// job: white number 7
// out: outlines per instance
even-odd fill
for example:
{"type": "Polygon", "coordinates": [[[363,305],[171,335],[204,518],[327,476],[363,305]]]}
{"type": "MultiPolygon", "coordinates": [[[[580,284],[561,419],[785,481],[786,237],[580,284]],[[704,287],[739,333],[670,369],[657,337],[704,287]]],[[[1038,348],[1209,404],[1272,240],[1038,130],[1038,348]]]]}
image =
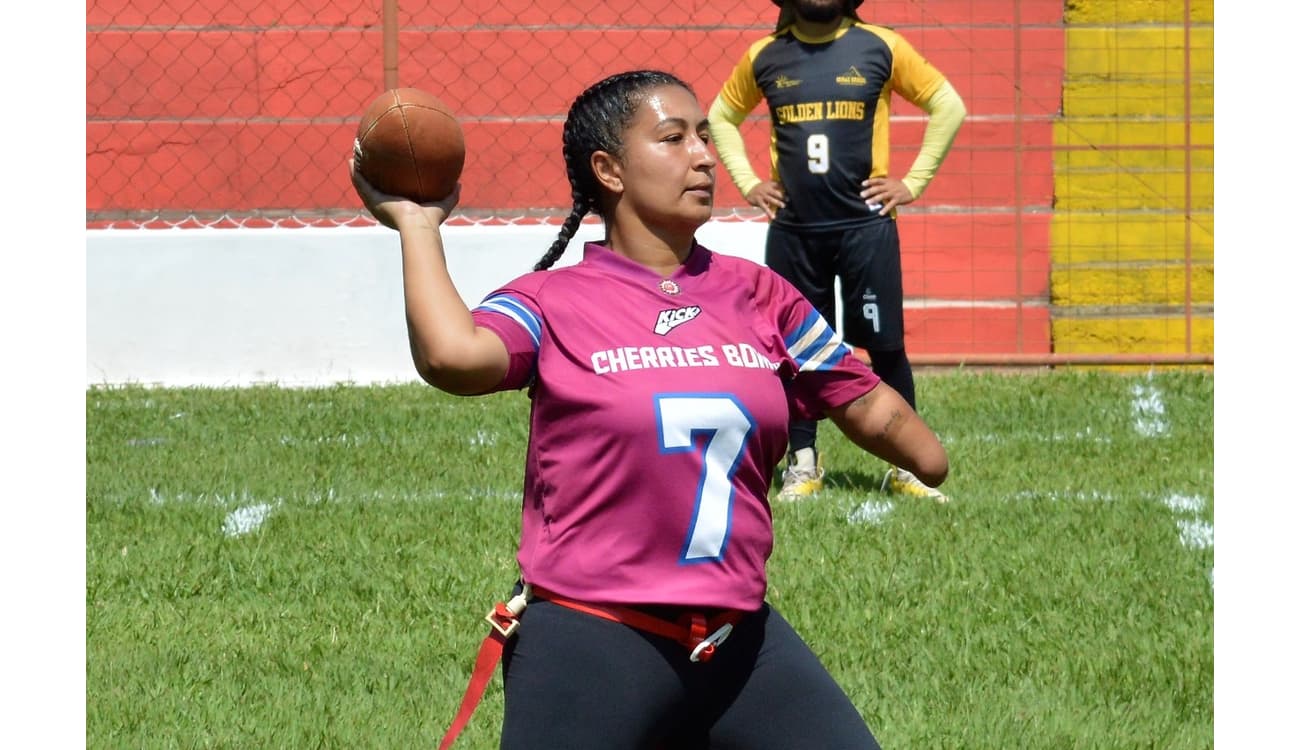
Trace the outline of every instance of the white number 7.
{"type": "Polygon", "coordinates": [[[703,450],[702,473],[697,489],[693,515],[680,562],[689,563],[722,560],[730,530],[732,501],[734,493],[732,482],[749,436],[755,429],[751,417],[733,396],[726,394],[655,396],[661,450],[667,453],[696,450],[694,438],[701,433],[707,435],[703,450]]]}

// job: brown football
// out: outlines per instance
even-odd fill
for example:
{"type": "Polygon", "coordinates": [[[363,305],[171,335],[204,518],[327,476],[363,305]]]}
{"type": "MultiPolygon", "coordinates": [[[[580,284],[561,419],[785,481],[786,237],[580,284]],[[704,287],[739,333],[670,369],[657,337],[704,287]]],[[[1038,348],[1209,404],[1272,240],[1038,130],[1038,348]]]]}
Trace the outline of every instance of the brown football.
{"type": "Polygon", "coordinates": [[[465,141],[460,123],[447,105],[433,94],[417,88],[406,87],[387,90],[375,99],[362,115],[354,144],[354,154],[359,171],[373,186],[386,193],[424,202],[441,200],[453,191],[463,169],[465,154],[465,141]]]}

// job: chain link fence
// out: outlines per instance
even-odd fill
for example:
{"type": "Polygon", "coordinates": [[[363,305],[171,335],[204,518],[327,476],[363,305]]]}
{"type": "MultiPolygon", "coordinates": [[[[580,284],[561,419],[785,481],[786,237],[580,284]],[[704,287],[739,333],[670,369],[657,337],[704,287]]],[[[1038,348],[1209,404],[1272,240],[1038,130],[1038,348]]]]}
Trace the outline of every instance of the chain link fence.
{"type": "MultiPolygon", "coordinates": [[[[567,106],[584,87],[610,72],[641,67],[665,68],[692,84],[706,107],[747,46],[773,29],[778,9],[768,0],[671,0],[659,4],[618,0],[525,1],[423,0],[92,0],[88,7],[88,223],[227,222],[246,218],[311,220],[356,217],[359,207],[346,178],[344,165],[361,111],[379,92],[398,85],[425,88],[449,103],[463,123],[468,141],[461,212],[480,219],[567,213],[569,196],[560,156],[560,131],[567,106]]],[[[864,5],[863,18],[897,28],[952,79],[974,115],[927,201],[931,208],[1003,207],[1012,199],[1010,154],[1018,150],[1036,154],[1027,168],[1027,205],[1050,205],[1049,117],[1060,108],[1061,38],[1059,3],[897,0],[864,5]],[[1035,11],[1015,28],[1004,11],[1014,4],[1035,11]],[[1017,43],[1028,58],[1014,68],[1017,43]],[[1018,143],[1013,122],[1029,127],[1018,143]]],[[[895,165],[903,172],[918,148],[923,126],[918,111],[899,101],[894,126],[895,165]]],[[[760,107],[743,129],[756,168],[766,167],[767,113],[760,107]]],[[[735,188],[727,183],[719,196],[719,209],[748,212],[735,188]]]]}
{"type": "MultiPolygon", "coordinates": [[[[779,10],[768,0],[89,0],[87,16],[87,224],[88,228],[349,225],[373,223],[352,192],[345,167],[361,111],[384,89],[408,85],[433,91],[457,113],[466,134],[467,152],[457,221],[483,224],[560,221],[571,201],[560,153],[562,123],[570,101],[587,85],[614,71],[650,67],[668,70],[690,83],[706,108],[746,47],[773,29],[779,10]]],[[[968,118],[940,172],[923,197],[901,213],[906,289],[912,305],[908,335],[921,351],[1031,356],[1070,351],[1212,353],[1213,15],[1209,0],[868,0],[858,11],[866,21],[895,28],[947,76],[968,105],[968,118]],[[1156,334],[1095,333],[1086,322],[1100,315],[1107,320],[1159,317],[1156,334]]],[[[926,124],[923,113],[896,97],[891,126],[891,173],[902,176],[918,151],[926,124]]],[[[761,176],[768,173],[769,116],[762,106],[741,127],[751,159],[761,176]]],[[[721,220],[762,221],[721,174],[714,215],[721,220]]]]}

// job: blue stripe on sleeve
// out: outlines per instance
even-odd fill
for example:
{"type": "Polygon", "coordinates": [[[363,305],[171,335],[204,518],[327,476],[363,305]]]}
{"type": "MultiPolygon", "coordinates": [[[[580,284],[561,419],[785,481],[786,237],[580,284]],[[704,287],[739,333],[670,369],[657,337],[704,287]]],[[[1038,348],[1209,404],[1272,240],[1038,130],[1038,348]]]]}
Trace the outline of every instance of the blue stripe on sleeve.
{"type": "Polygon", "coordinates": [[[784,340],[787,350],[798,365],[800,371],[826,370],[835,366],[845,354],[851,354],[851,350],[844,344],[838,335],[820,315],[814,312],[805,320],[803,324],[784,340]]]}
{"type": "Polygon", "coordinates": [[[509,295],[502,294],[489,297],[474,309],[498,313],[509,317],[527,331],[535,348],[540,346],[541,326],[540,319],[527,307],[517,299],[509,295]]]}

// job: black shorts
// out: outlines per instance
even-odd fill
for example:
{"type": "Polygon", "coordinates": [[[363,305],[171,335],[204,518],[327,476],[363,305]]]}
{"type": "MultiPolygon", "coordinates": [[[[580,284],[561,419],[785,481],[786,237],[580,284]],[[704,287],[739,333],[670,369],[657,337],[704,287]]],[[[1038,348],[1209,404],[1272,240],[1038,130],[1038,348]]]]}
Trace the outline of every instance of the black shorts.
{"type": "Polygon", "coordinates": [[[899,237],[896,222],[891,218],[882,218],[860,226],[836,230],[795,230],[775,224],[769,225],[764,263],[797,287],[832,327],[838,327],[834,283],[839,277],[843,310],[843,329],[839,332],[846,343],[869,350],[896,351],[904,347],[903,295],[899,237]]]}
{"type": "Polygon", "coordinates": [[[570,750],[704,749],[712,746],[758,750],[817,748],[824,750],[880,750],[861,715],[806,644],[776,611],[767,606],[743,618],[707,663],[692,663],[685,647],[675,641],[542,600],[535,600],[523,611],[520,627],[503,654],[505,707],[501,749],[563,748],[570,750]]]}

